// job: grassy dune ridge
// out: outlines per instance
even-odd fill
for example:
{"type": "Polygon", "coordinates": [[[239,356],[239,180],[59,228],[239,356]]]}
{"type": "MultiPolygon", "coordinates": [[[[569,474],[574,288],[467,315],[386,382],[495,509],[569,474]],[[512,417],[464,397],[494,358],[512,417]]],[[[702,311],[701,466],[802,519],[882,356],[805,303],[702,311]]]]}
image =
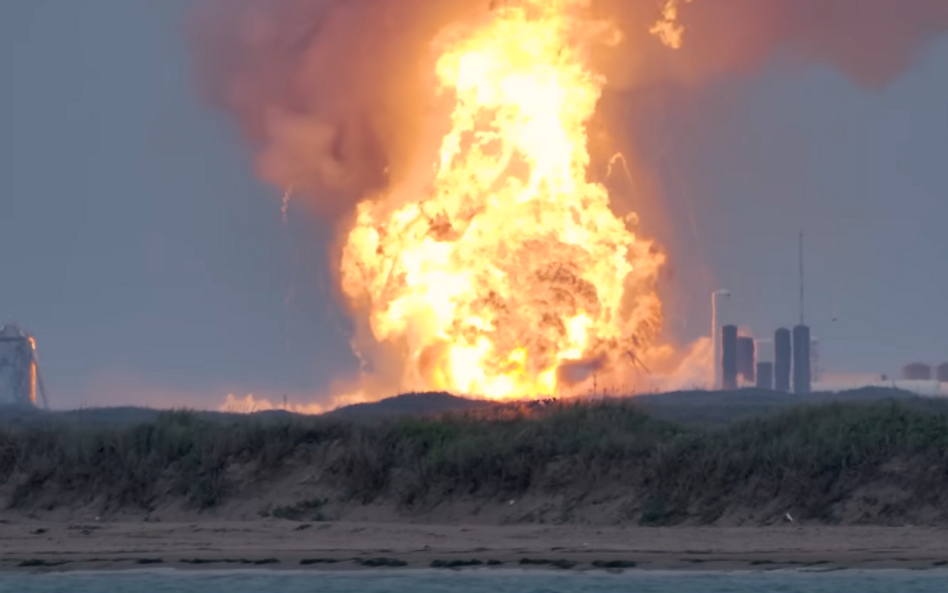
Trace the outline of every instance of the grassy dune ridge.
{"type": "MultiPolygon", "coordinates": [[[[582,520],[584,507],[612,504],[607,521],[656,525],[731,521],[771,522],[791,511],[797,519],[833,523],[948,522],[948,407],[904,401],[812,405],[721,426],[685,425],[655,418],[641,411],[632,399],[593,403],[557,403],[541,408],[509,406],[436,416],[364,421],[332,417],[275,417],[209,418],[187,411],[165,412],[150,422],[110,427],[43,422],[0,427],[0,501],[15,511],[47,510],[93,503],[109,511],[147,511],[172,501],[195,511],[219,508],[302,468],[314,475],[330,509],[335,505],[390,505],[398,514],[418,516],[437,506],[465,500],[498,505],[507,499],[559,497],[558,521],[582,520]]],[[[527,513],[518,520],[537,520],[527,513]]]]}

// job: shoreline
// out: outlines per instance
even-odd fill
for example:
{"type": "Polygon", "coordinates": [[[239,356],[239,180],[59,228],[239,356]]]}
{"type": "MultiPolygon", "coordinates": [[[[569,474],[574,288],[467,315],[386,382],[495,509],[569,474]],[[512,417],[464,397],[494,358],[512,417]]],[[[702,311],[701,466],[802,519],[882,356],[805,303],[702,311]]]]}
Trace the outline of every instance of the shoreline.
{"type": "Polygon", "coordinates": [[[482,575],[491,573],[514,574],[579,574],[602,575],[682,575],[743,574],[750,575],[773,574],[873,574],[910,573],[943,574],[948,576],[948,568],[942,565],[936,566],[924,563],[900,566],[884,565],[877,567],[853,566],[842,564],[830,564],[810,567],[793,564],[775,564],[766,568],[738,562],[718,565],[710,565],[698,568],[686,566],[640,566],[633,568],[606,569],[580,565],[566,569],[558,569],[539,567],[529,568],[515,565],[492,567],[468,567],[448,569],[439,569],[428,566],[382,567],[322,568],[293,565],[268,567],[245,567],[233,566],[225,563],[200,567],[171,563],[158,567],[138,566],[110,561],[105,563],[91,562],[68,563],[60,566],[40,568],[0,568],[0,576],[22,574],[49,575],[148,574],[183,575],[196,574],[209,575],[242,573],[247,574],[317,574],[336,575],[369,574],[430,574],[450,572],[482,575]]]}
{"type": "Polygon", "coordinates": [[[837,527],[815,526],[760,527],[605,527],[562,525],[438,525],[383,523],[300,523],[276,520],[163,523],[125,522],[76,523],[20,520],[0,522],[0,572],[71,572],[170,569],[183,571],[236,570],[314,571],[346,572],[381,570],[494,570],[589,571],[761,572],[788,570],[812,572],[850,570],[948,570],[948,529],[928,527],[837,527]]]}

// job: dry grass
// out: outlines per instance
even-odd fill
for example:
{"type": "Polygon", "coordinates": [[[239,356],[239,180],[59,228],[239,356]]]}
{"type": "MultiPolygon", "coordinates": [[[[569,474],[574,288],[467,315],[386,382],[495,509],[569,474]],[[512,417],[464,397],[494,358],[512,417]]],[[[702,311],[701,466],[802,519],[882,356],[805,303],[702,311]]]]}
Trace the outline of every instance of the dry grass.
{"type": "Polygon", "coordinates": [[[358,423],[322,418],[242,419],[205,419],[188,412],[166,412],[155,422],[126,427],[39,425],[0,427],[0,484],[6,488],[9,506],[71,504],[67,496],[106,501],[109,508],[152,508],[161,497],[173,496],[196,508],[210,508],[241,492],[248,482],[259,483],[278,476],[288,461],[304,452],[332,450],[332,456],[301,455],[311,463],[324,465],[323,474],[340,497],[367,503],[384,499],[409,509],[457,497],[491,498],[554,490],[581,495],[611,486],[623,486],[637,502],[634,518],[648,524],[667,524],[690,520],[713,522],[735,507],[764,507],[775,500],[810,517],[832,522],[831,508],[860,487],[879,479],[883,465],[901,459],[900,485],[919,503],[938,504],[948,482],[948,416],[943,409],[922,409],[898,403],[838,404],[802,408],[713,430],[662,422],[640,412],[628,400],[590,404],[557,404],[535,409],[512,407],[431,418],[404,418],[388,422],[358,423]],[[235,481],[229,469],[241,467],[241,481],[235,481]]]}

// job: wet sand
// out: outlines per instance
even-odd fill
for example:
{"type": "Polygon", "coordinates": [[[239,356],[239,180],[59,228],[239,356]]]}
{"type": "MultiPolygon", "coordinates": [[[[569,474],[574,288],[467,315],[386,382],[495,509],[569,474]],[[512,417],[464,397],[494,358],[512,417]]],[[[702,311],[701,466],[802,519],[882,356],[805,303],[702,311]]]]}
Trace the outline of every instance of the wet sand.
{"type": "Polygon", "coordinates": [[[379,567],[412,568],[476,566],[588,570],[592,569],[765,570],[782,568],[833,569],[918,569],[948,567],[948,529],[921,527],[836,527],[806,526],[709,528],[612,528],[565,525],[477,526],[364,523],[301,523],[277,520],[177,523],[119,522],[54,523],[24,519],[0,522],[0,570],[41,571],[170,567],[196,569],[245,568],[337,570],[356,570],[379,567]]]}

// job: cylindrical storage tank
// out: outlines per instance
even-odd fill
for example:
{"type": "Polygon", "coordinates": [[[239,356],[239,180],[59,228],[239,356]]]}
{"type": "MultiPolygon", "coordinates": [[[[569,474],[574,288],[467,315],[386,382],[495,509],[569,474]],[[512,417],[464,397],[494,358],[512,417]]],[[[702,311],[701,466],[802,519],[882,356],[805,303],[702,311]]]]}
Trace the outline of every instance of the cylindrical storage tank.
{"type": "Polygon", "coordinates": [[[812,381],[810,352],[811,342],[810,328],[804,325],[797,325],[793,331],[793,386],[795,394],[805,394],[810,393],[812,381]]]}
{"type": "Polygon", "coordinates": [[[722,328],[726,325],[730,325],[734,323],[731,312],[731,293],[726,290],[719,290],[712,293],[712,334],[714,367],[712,389],[716,390],[721,389],[723,384],[722,375],[722,328]]]}
{"type": "Polygon", "coordinates": [[[773,390],[774,368],[774,362],[757,362],[756,369],[757,376],[756,378],[757,388],[763,390],[773,390]]]}
{"type": "Polygon", "coordinates": [[[937,380],[944,383],[948,383],[948,363],[945,363],[937,367],[937,380]]]}
{"type": "Polygon", "coordinates": [[[929,365],[921,363],[911,363],[902,368],[902,376],[903,380],[912,381],[928,381],[932,380],[932,367],[929,365]]]}
{"type": "Polygon", "coordinates": [[[756,358],[758,362],[768,362],[773,363],[775,359],[774,346],[774,341],[771,339],[758,339],[756,342],[756,358]]]}
{"type": "Polygon", "coordinates": [[[792,347],[791,334],[788,329],[782,328],[775,331],[774,348],[775,353],[774,368],[774,376],[775,390],[781,392],[790,392],[790,383],[792,352],[792,347]]]}
{"type": "Polygon", "coordinates": [[[750,337],[738,337],[737,344],[737,369],[738,373],[746,383],[754,383],[756,380],[756,356],[754,339],[750,337]]]}
{"type": "Polygon", "coordinates": [[[810,345],[810,359],[811,381],[812,383],[816,383],[822,381],[822,369],[820,361],[820,355],[819,338],[811,336],[810,345]]]}
{"type": "Polygon", "coordinates": [[[725,390],[737,390],[737,354],[738,328],[733,325],[727,325],[722,328],[722,388],[725,390]]]}

